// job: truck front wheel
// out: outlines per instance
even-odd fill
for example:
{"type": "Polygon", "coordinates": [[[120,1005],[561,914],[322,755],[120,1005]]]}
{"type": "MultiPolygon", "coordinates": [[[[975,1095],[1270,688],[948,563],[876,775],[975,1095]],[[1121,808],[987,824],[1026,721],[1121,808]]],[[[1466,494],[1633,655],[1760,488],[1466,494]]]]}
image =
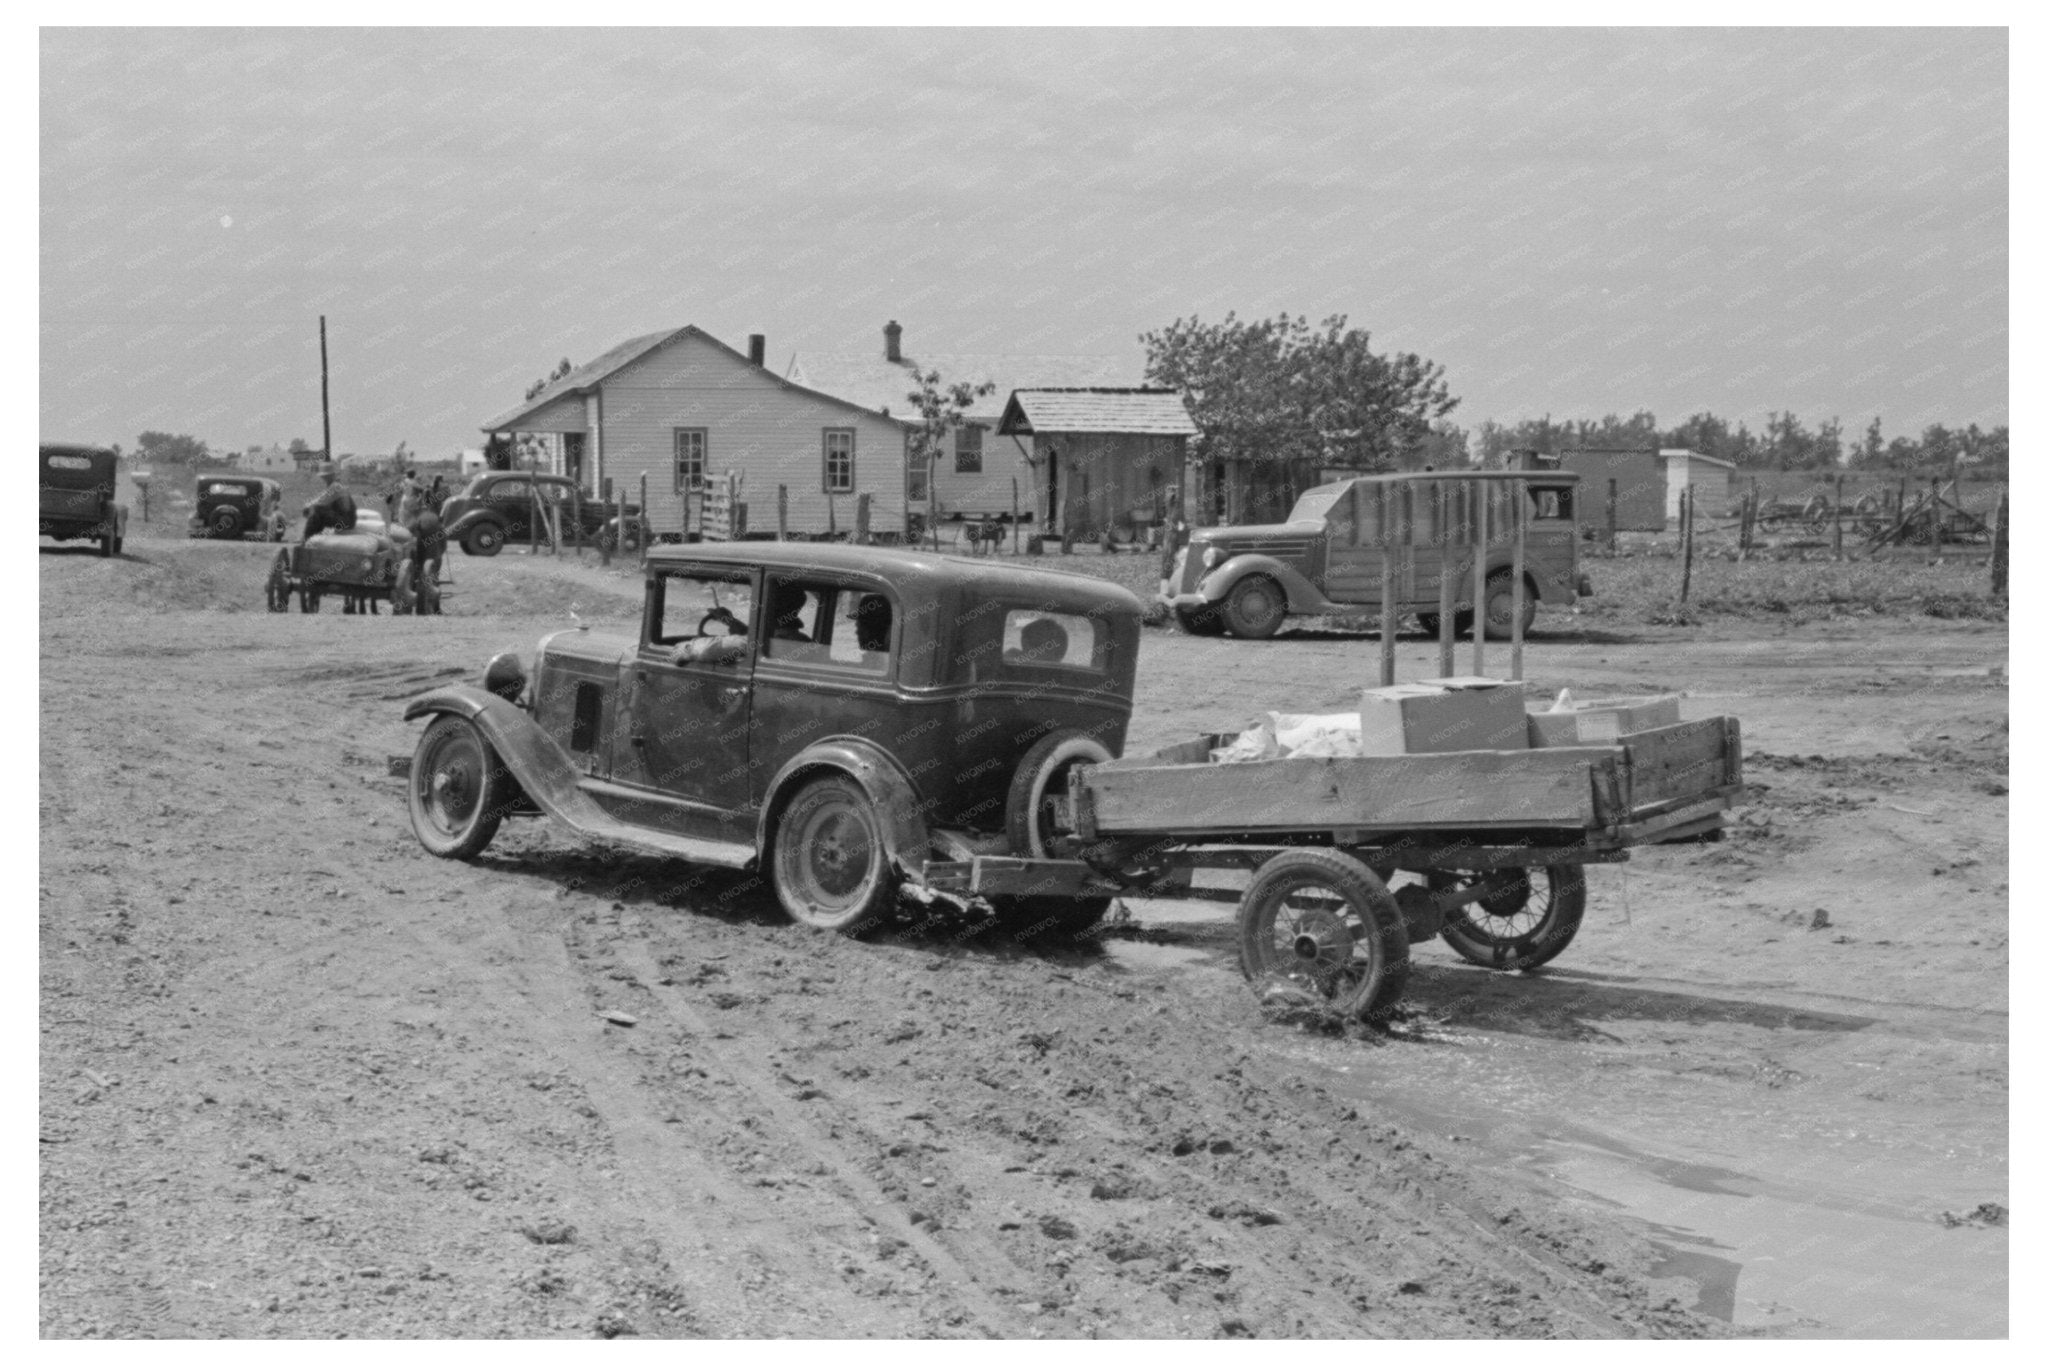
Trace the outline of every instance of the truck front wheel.
{"type": "Polygon", "coordinates": [[[1222,620],[1231,634],[1241,639],[1267,639],[1278,632],[1286,617],[1286,600],[1284,591],[1276,581],[1263,575],[1253,574],[1239,581],[1221,603],[1222,620]]]}
{"type": "MultiPolygon", "coordinates": [[[[1486,581],[1486,637],[1493,640],[1511,640],[1514,617],[1514,578],[1512,570],[1494,572],[1486,581]]],[[[1536,609],[1536,596],[1533,586],[1524,580],[1522,596],[1521,631],[1525,636],[1534,620],[1536,609]]]]}

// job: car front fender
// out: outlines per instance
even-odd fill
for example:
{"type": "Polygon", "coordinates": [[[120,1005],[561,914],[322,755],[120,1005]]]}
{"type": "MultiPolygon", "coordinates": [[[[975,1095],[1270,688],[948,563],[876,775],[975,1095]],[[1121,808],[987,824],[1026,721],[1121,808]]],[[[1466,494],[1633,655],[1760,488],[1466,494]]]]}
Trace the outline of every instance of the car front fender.
{"type": "Polygon", "coordinates": [[[814,743],[786,762],[771,780],[763,800],[756,846],[765,862],[769,854],[774,828],[783,808],[807,778],[826,773],[841,773],[857,782],[875,806],[886,856],[906,875],[919,876],[929,854],[929,833],[912,780],[887,752],[872,742],[858,737],[832,737],[814,743]]]}
{"type": "Polygon", "coordinates": [[[1271,556],[1255,554],[1245,554],[1232,557],[1202,579],[1197,588],[1198,596],[1207,603],[1220,603],[1243,578],[1256,574],[1271,577],[1281,585],[1286,595],[1288,612],[1299,614],[1323,614],[1343,611],[1342,605],[1332,602],[1295,568],[1271,556]]]}

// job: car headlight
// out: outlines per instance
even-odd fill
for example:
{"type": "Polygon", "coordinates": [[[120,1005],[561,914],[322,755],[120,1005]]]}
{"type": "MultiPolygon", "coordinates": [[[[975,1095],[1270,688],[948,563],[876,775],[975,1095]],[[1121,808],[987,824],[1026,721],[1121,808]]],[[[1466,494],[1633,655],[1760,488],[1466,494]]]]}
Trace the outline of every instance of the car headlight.
{"type": "Polygon", "coordinates": [[[523,666],[518,656],[512,652],[502,652],[488,661],[483,674],[483,685],[485,690],[508,701],[517,702],[526,685],[527,680],[523,666]]]}
{"type": "Polygon", "coordinates": [[[1202,557],[1202,564],[1205,569],[1212,569],[1226,558],[1224,552],[1220,547],[1210,546],[1204,550],[1202,557]]]}

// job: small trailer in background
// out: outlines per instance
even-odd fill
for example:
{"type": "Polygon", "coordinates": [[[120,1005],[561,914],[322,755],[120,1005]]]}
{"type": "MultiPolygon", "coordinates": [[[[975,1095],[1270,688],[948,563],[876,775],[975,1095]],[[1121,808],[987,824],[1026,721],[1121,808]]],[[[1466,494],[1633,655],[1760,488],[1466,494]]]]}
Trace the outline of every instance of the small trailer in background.
{"type": "Polygon", "coordinates": [[[1243,763],[1211,763],[1209,754],[1235,737],[1211,734],[1152,755],[1074,766],[1062,794],[1047,799],[1029,857],[970,856],[952,865],[927,864],[926,883],[979,894],[1189,896],[1236,901],[1242,970],[1255,987],[1308,994],[1347,1015],[1378,1016],[1399,1000],[1408,975],[1410,946],[1438,936],[1468,961],[1500,970],[1535,968],[1562,953],[1578,930],[1586,900],[1585,864],[1623,862],[1637,845],[1719,839],[1724,813],[1742,791],[1740,726],[1733,717],[1716,717],[1634,733],[1608,745],[1356,757],[1292,757],[1243,763]],[[1251,874],[1243,892],[1191,886],[1197,869],[1236,869],[1251,874]]]}

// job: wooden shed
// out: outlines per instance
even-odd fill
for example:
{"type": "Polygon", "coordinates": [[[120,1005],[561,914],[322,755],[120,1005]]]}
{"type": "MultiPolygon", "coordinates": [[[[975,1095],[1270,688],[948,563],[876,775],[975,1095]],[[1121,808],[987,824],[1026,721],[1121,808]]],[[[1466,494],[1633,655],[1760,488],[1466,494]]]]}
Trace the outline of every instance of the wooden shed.
{"type": "Polygon", "coordinates": [[[1674,524],[1679,516],[1681,495],[1688,487],[1694,491],[1695,515],[1713,518],[1725,515],[1731,503],[1730,488],[1736,469],[1734,462],[1701,454],[1686,448],[1666,448],[1657,453],[1665,464],[1666,488],[1665,515],[1674,524]]]}
{"type": "Polygon", "coordinates": [[[998,434],[1020,442],[1029,437],[1035,513],[1040,526],[1071,541],[1097,539],[1105,533],[1142,534],[1146,528],[1164,521],[1179,500],[1189,438],[1198,433],[1179,392],[1170,388],[1021,388],[1011,392],[997,427],[998,434]]]}

